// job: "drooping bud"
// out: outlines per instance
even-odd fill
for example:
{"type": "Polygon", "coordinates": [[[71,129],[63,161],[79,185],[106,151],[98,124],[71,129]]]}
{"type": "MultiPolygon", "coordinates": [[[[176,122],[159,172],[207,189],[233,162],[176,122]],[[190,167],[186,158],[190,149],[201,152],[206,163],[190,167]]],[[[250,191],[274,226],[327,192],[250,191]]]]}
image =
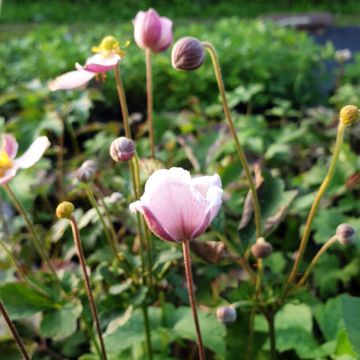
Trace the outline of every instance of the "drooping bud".
{"type": "Polygon", "coordinates": [[[75,209],[74,205],[70,202],[64,201],[59,204],[56,209],[56,216],[60,219],[70,219],[75,209]]]}
{"type": "Polygon", "coordinates": [[[343,245],[348,245],[354,243],[356,239],[357,235],[355,228],[349,224],[343,223],[338,226],[336,230],[336,235],[338,242],[342,244],[343,245]]]}
{"type": "Polygon", "coordinates": [[[134,141],[125,137],[119,137],[112,142],[110,148],[110,154],[114,161],[118,162],[127,161],[131,159],[134,155],[136,151],[135,145],[134,141]]]}
{"type": "Polygon", "coordinates": [[[263,237],[259,237],[261,238],[258,238],[255,244],[251,246],[251,251],[254,256],[254,257],[263,259],[269,257],[272,253],[272,245],[266,241],[263,237]]]}
{"type": "Polygon", "coordinates": [[[358,107],[354,105],[345,105],[340,111],[340,121],[346,125],[348,126],[351,125],[360,119],[360,112],[358,107]]]}
{"type": "Polygon", "coordinates": [[[175,69],[179,69],[187,71],[195,70],[199,68],[203,64],[205,57],[205,52],[203,46],[200,41],[195,38],[189,37],[184,37],[177,41],[173,47],[172,52],[172,65],[175,69]]]}
{"type": "Polygon", "coordinates": [[[234,307],[230,306],[224,306],[217,308],[216,313],[217,320],[221,323],[226,325],[231,324],[235,322],[237,317],[236,309],[234,307]]]}
{"type": "Polygon", "coordinates": [[[76,172],[76,177],[79,181],[84,182],[88,182],[92,180],[96,171],[96,164],[94,161],[90,160],[86,160],[76,172]]]}

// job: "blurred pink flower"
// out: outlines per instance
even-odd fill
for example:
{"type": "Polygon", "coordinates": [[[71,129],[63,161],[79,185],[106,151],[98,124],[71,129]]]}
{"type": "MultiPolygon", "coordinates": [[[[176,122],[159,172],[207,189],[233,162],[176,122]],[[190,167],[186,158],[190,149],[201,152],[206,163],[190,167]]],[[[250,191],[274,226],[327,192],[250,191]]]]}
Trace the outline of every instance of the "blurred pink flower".
{"type": "Polygon", "coordinates": [[[122,58],[124,56],[124,52],[120,48],[119,42],[113,36],[107,36],[101,41],[100,45],[92,48],[92,51],[96,53],[96,54],[88,58],[84,66],[83,66],[78,63],[75,66],[76,70],[68,72],[60,76],[49,82],[49,88],[51,91],[62,90],[66,90],[80,88],[86,85],[94,77],[99,74],[104,74],[114,68],[122,58]]]}
{"type": "Polygon", "coordinates": [[[25,152],[22,156],[15,158],[18,150],[18,144],[16,140],[12,135],[8,134],[4,134],[1,138],[0,143],[0,185],[4,185],[14,177],[19,169],[25,169],[30,167],[36,163],[43,155],[50,145],[49,139],[45,136],[42,136],[36,139],[25,152]]]}
{"type": "Polygon", "coordinates": [[[152,232],[161,239],[173,242],[179,242],[196,238],[203,233],[217,214],[220,208],[222,201],[222,195],[221,180],[219,175],[197,177],[191,178],[190,173],[182,168],[172,168],[168,170],[163,169],[155,171],[149,178],[145,186],[145,191],[140,200],[130,204],[130,210],[134,212],[138,211],[144,215],[147,224],[152,232]]]}
{"type": "Polygon", "coordinates": [[[172,31],[172,22],[169,18],[165,17],[160,17],[157,12],[153,9],[149,9],[147,12],[139,11],[133,21],[134,29],[134,37],[136,42],[139,47],[144,49],[147,48],[156,53],[164,51],[169,47],[172,41],[173,36],[172,31]]]}

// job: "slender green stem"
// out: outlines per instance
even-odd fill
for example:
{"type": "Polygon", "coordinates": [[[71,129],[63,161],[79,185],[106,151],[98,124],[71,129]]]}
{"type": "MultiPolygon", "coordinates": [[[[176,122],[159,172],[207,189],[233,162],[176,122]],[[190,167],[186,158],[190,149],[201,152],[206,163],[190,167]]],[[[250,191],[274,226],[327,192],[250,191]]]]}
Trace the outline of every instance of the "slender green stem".
{"type": "Polygon", "coordinates": [[[182,243],[185,271],[188,290],[189,300],[191,306],[195,327],[197,340],[197,344],[199,355],[199,360],[205,360],[205,353],[202,338],[200,326],[197,312],[197,308],[195,295],[194,290],[192,273],[191,266],[191,262],[189,242],[188,240],[184,240],[182,243]]]}
{"type": "Polygon", "coordinates": [[[145,48],[146,70],[146,80],[147,102],[147,111],[149,131],[149,137],[151,153],[152,158],[155,158],[155,142],[154,137],[153,114],[153,101],[152,78],[152,73],[151,54],[151,50],[147,48],[146,50],[145,48]]]}
{"type": "Polygon", "coordinates": [[[88,298],[92,314],[98,334],[100,342],[102,356],[103,360],[106,360],[107,358],[104,341],[103,340],[102,332],[99,319],[95,301],[93,295],[92,291],[89,277],[87,271],[85,258],[81,242],[80,235],[76,221],[74,217],[69,218],[71,224],[75,246],[76,247],[79,260],[83,273],[86,291],[88,298]]]}
{"type": "Polygon", "coordinates": [[[331,238],[325,243],[323,245],[313,259],[309,265],[307,269],[297,284],[295,285],[294,290],[297,289],[303,285],[307,280],[310,274],[314,268],[321,256],[337,241],[337,238],[338,237],[334,236],[331,238]]]}
{"type": "Polygon", "coordinates": [[[146,339],[146,343],[148,359],[151,360],[153,359],[152,352],[151,336],[149,320],[148,314],[148,310],[146,306],[144,305],[143,304],[142,308],[144,320],[145,331],[146,339]]]}
{"type": "Polygon", "coordinates": [[[59,184],[59,199],[63,199],[64,197],[64,169],[64,142],[65,126],[65,122],[64,117],[60,116],[62,123],[62,129],[59,140],[58,162],[58,166],[59,180],[58,178],[59,184]]]}
{"type": "Polygon", "coordinates": [[[92,188],[90,184],[85,184],[85,188],[89,201],[97,213],[105,234],[106,239],[116,258],[118,258],[118,253],[116,245],[116,240],[112,238],[111,234],[107,225],[106,224],[104,217],[101,211],[100,210],[97,202],[92,188]]]}
{"type": "Polygon", "coordinates": [[[118,94],[121,110],[122,114],[125,133],[125,136],[130,139],[131,139],[131,132],[129,122],[129,117],[127,104],[126,97],[121,77],[119,66],[115,66],[115,74],[116,86],[118,94]]]}
{"type": "Polygon", "coordinates": [[[25,347],[25,346],[17,331],[17,330],[11,320],[4,305],[0,299],[0,311],[10,331],[11,332],[16,343],[25,360],[31,360],[31,358],[25,347]]]}
{"type": "Polygon", "coordinates": [[[104,209],[105,215],[107,219],[110,232],[116,247],[117,241],[117,236],[111,217],[109,209],[104,199],[100,194],[98,197],[100,201],[102,206],[104,209]]]}
{"type": "Polygon", "coordinates": [[[256,304],[254,304],[250,312],[249,320],[248,339],[247,345],[246,358],[247,360],[251,360],[252,358],[253,349],[254,337],[254,325],[256,310],[256,304]]]}
{"type": "Polygon", "coordinates": [[[340,152],[346,126],[343,122],[340,121],[338,126],[336,142],[333,156],[326,176],[323,181],[315,198],[309,213],[306,223],[301,241],[298,252],[291,271],[286,283],[281,297],[280,302],[281,304],[283,302],[292,283],[295,277],[306,248],[309,238],[312,224],[318,209],[320,201],[329,185],[333,177],[335,171],[336,165],[340,152]]]}
{"type": "Polygon", "coordinates": [[[96,337],[94,333],[93,327],[89,323],[87,320],[86,316],[83,314],[82,313],[81,318],[85,325],[85,329],[90,339],[94,345],[96,351],[100,359],[102,356],[101,350],[96,340],[96,337]]]}
{"type": "Polygon", "coordinates": [[[271,359],[271,360],[275,360],[277,359],[276,348],[276,337],[274,316],[271,312],[271,314],[267,313],[268,314],[264,314],[267,320],[269,328],[270,349],[271,359]]]}
{"type": "MultiPolygon", "coordinates": [[[[151,236],[148,228],[145,223],[144,218],[141,217],[142,226],[144,231],[144,235],[146,244],[146,249],[148,265],[148,278],[150,291],[152,288],[152,271],[153,263],[152,258],[153,260],[152,251],[152,245],[151,236]]],[[[140,197],[141,189],[140,174],[140,170],[139,163],[137,155],[136,155],[131,159],[134,163],[133,169],[134,169],[135,184],[137,188],[137,192],[139,197],[140,197]]]]}
{"type": "MultiPolygon", "coordinates": [[[[120,74],[119,66],[115,66],[115,73],[116,85],[120,104],[123,120],[125,132],[125,136],[131,139],[131,131],[129,121],[128,107],[127,106],[126,97],[120,74]]],[[[137,224],[139,233],[140,243],[140,256],[142,264],[142,275],[144,276],[145,267],[144,252],[144,243],[143,239],[144,235],[142,228],[142,222],[141,218],[139,214],[137,214],[137,224]]],[[[131,160],[129,163],[130,173],[134,194],[135,200],[139,199],[140,195],[140,191],[136,185],[136,171],[131,160]]],[[[148,348],[148,356],[150,360],[152,356],[151,344],[151,335],[149,327],[145,328],[145,332],[146,338],[150,340],[147,344],[148,348]]],[[[144,315],[144,322],[149,324],[148,314],[146,310],[143,315],[144,315]]]]}
{"type": "Polygon", "coordinates": [[[203,42],[203,46],[209,53],[211,57],[218,86],[223,105],[225,116],[227,120],[230,131],[233,137],[239,158],[242,165],[245,171],[247,180],[249,185],[252,196],[254,211],[256,230],[256,237],[259,238],[262,232],[261,225],[261,215],[257,191],[255,186],[245,154],[241,145],[235,129],[230,110],[228,104],[223,80],[221,70],[219,59],[216,50],[212,44],[208,42],[203,42]]]}
{"type": "Polygon", "coordinates": [[[257,267],[258,269],[256,278],[255,293],[256,299],[260,302],[261,289],[262,285],[263,275],[263,260],[259,258],[257,260],[257,267]]]}
{"type": "Polygon", "coordinates": [[[42,259],[47,265],[59,283],[60,285],[60,280],[58,277],[55,269],[50,261],[49,257],[47,256],[46,252],[43,248],[42,243],[38,236],[30,219],[27,213],[13,191],[12,191],[8,183],[3,186],[18,212],[21,214],[25,221],[29,231],[32,236],[34,245],[38,253],[42,259]]]}

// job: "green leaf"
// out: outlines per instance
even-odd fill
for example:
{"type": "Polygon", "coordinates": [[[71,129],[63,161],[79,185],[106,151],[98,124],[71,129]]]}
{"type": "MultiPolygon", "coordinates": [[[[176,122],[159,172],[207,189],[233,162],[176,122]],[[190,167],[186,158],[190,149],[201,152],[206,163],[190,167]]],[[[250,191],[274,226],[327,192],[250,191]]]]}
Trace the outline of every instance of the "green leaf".
{"type": "MultiPolygon", "coordinates": [[[[225,330],[224,326],[218,323],[216,316],[212,313],[207,313],[200,311],[198,311],[200,326],[205,347],[210,349],[215,352],[219,356],[225,357],[225,345],[224,340],[225,334],[225,330]]],[[[175,332],[179,337],[189,339],[196,342],[196,334],[195,330],[194,321],[192,315],[191,309],[187,307],[181,307],[175,310],[179,319],[175,324],[173,328],[175,332]]]]}
{"type": "Polygon", "coordinates": [[[25,286],[26,285],[15,283],[8,283],[0,288],[0,298],[4,303],[11,318],[14,319],[18,319],[30,316],[40,311],[56,308],[57,304],[52,300],[40,294],[34,290],[25,286]]]}
{"type": "Polygon", "coordinates": [[[80,315],[82,311],[82,307],[80,303],[66,303],[62,308],[50,311],[45,313],[40,326],[41,332],[45,337],[57,339],[63,339],[69,336],[75,332],[77,327],[77,320],[80,315]]]}
{"type": "Polygon", "coordinates": [[[357,353],[360,357],[360,298],[354,297],[347,295],[341,297],[342,302],[342,306],[343,316],[346,331],[353,348],[357,353]]]}

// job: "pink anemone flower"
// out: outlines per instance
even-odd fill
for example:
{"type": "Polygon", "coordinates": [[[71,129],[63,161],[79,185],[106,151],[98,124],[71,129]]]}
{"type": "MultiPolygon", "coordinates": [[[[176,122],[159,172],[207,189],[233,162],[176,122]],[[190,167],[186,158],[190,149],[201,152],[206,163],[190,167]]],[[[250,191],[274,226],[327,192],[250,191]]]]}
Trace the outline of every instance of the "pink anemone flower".
{"type": "Polygon", "coordinates": [[[17,158],[15,158],[17,154],[18,148],[18,144],[15,138],[10,134],[3,134],[0,143],[0,185],[4,185],[12,179],[16,174],[19,169],[25,169],[30,167],[36,163],[43,155],[50,145],[49,139],[45,136],[42,136],[36,139],[25,152],[24,154],[17,158]]]}
{"type": "Polygon", "coordinates": [[[160,238],[172,242],[181,242],[194,239],[203,233],[217,214],[221,206],[223,192],[220,178],[218,174],[211,176],[204,176],[191,178],[190,173],[184,169],[175,167],[168,170],[163,169],[155,171],[148,179],[145,186],[145,191],[140,200],[129,205],[131,212],[139,211],[144,216],[148,226],[153,233],[160,238]]]}
{"type": "Polygon", "coordinates": [[[172,22],[169,18],[165,17],[160,17],[157,12],[153,9],[149,9],[147,12],[139,11],[133,21],[134,29],[134,37],[136,42],[139,47],[144,49],[148,48],[152,51],[156,53],[162,52],[166,50],[170,45],[172,41],[173,37],[172,30],[172,22]]]}
{"type": "MultiPolygon", "coordinates": [[[[49,82],[49,88],[51,91],[76,89],[84,86],[92,79],[100,74],[105,75],[105,73],[113,69],[117,65],[124,55],[124,53],[120,48],[119,42],[113,36],[107,36],[101,41],[100,45],[92,48],[92,51],[96,53],[96,54],[88,58],[83,66],[78,63],[75,66],[76,70],[68,72],[59,76],[53,80],[49,82]]],[[[128,46],[127,42],[124,47],[128,46]]]]}

